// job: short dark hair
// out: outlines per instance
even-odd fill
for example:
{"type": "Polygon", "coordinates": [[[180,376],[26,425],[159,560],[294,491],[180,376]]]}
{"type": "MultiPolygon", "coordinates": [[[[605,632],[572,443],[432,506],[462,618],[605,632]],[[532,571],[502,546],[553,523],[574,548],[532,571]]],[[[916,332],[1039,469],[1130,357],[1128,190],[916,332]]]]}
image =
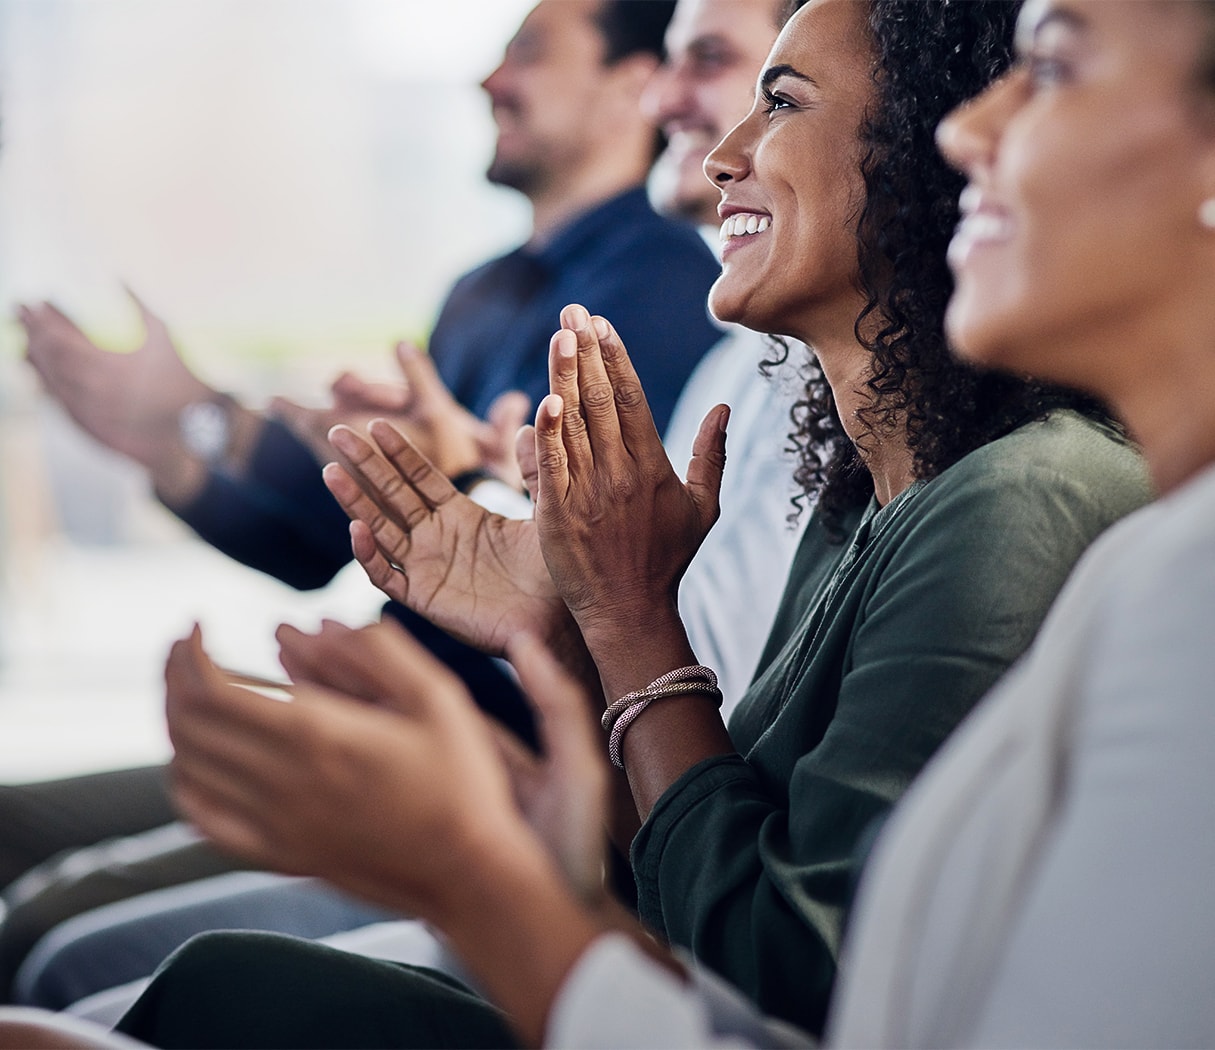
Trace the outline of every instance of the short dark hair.
{"type": "Polygon", "coordinates": [[[651,54],[660,59],[664,56],[664,34],[675,9],[675,0],[603,0],[596,19],[605,39],[605,64],[609,65],[638,53],[651,54]]]}

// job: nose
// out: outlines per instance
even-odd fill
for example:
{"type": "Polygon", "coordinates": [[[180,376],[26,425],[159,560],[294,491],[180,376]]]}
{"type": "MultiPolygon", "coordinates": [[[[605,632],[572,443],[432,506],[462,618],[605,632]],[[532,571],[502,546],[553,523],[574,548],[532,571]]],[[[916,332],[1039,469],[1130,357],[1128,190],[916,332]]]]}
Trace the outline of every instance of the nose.
{"type": "Polygon", "coordinates": [[[487,93],[493,101],[501,92],[503,83],[506,78],[505,70],[506,62],[501,63],[484,78],[480,84],[481,89],[487,93]]]}
{"type": "Polygon", "coordinates": [[[948,163],[964,174],[971,174],[975,169],[989,165],[994,158],[1002,132],[1013,109],[1014,79],[1018,74],[1015,70],[994,82],[979,95],[956,108],[941,121],[937,128],[935,137],[938,148],[948,163]]]}
{"type": "Polygon", "coordinates": [[[720,188],[724,187],[727,183],[745,178],[750,170],[750,153],[752,136],[748,129],[748,118],[737,124],[707,156],[704,163],[704,170],[708,179],[720,188]]]}

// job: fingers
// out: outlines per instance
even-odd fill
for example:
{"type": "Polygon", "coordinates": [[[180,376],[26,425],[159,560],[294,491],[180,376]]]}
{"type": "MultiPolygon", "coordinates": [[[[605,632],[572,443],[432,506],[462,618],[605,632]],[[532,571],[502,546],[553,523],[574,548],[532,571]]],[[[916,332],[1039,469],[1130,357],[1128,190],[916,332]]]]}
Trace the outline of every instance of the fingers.
{"type": "Polygon", "coordinates": [[[188,822],[222,851],[251,862],[259,868],[284,868],[282,852],[274,848],[268,843],[255,818],[255,814],[243,810],[236,812],[215,796],[208,786],[175,769],[172,789],[175,803],[188,822]]]}
{"type": "MultiPolygon", "coordinates": [[[[368,499],[358,500],[352,508],[339,492],[333,492],[351,517],[366,521],[379,537],[385,518],[407,532],[427,517],[435,506],[435,501],[426,497],[425,493],[413,484],[413,476],[418,476],[433,488],[435,473],[422,456],[401,456],[406,462],[406,470],[402,471],[370,442],[345,425],[340,425],[330,430],[330,443],[343,458],[346,471],[368,499]]],[[[446,479],[439,479],[450,489],[446,479]]]]}
{"type": "Polygon", "coordinates": [[[298,437],[308,442],[316,450],[323,446],[328,431],[332,425],[329,411],[307,407],[284,397],[276,396],[268,402],[266,410],[268,415],[280,420],[298,437]]]}
{"type": "Polygon", "coordinates": [[[371,703],[407,714],[425,710],[440,695],[463,693],[463,686],[452,672],[395,623],[383,622],[355,630],[327,620],[316,634],[307,634],[287,625],[280,626],[277,633],[283,665],[294,680],[306,680],[371,703]]]}
{"type": "Polygon", "coordinates": [[[369,424],[368,433],[390,463],[427,505],[429,510],[434,510],[453,497],[457,491],[443,472],[437,469],[406,437],[386,420],[376,419],[369,424]]]}
{"type": "Polygon", "coordinates": [[[44,378],[55,371],[66,367],[70,375],[80,364],[83,348],[97,349],[77,325],[50,302],[42,302],[33,306],[21,305],[18,310],[18,319],[25,330],[27,339],[27,358],[44,378]]]}
{"type": "Polygon", "coordinates": [[[161,317],[150,309],[146,304],[128,285],[124,284],[124,290],[136,307],[149,340],[154,336],[167,338],[168,334],[167,326],[161,317]]]}
{"type": "Polygon", "coordinates": [[[550,376],[550,394],[558,396],[564,407],[562,415],[562,438],[567,453],[571,461],[586,465],[588,469],[592,462],[591,448],[587,434],[585,421],[581,413],[578,377],[578,348],[576,335],[568,329],[559,329],[550,340],[549,368],[550,376]]]}
{"type": "Polygon", "coordinates": [[[187,779],[228,808],[240,808],[261,797],[265,789],[260,780],[272,761],[285,755],[290,762],[290,736],[287,724],[292,706],[228,682],[202,651],[200,631],[196,628],[190,637],[174,644],[166,664],[166,718],[175,753],[173,764],[175,774],[187,779]]]}
{"type": "Polygon", "coordinates": [[[409,589],[407,577],[397,567],[407,559],[410,545],[408,534],[387,517],[347,471],[337,463],[329,463],[322,469],[322,477],[326,486],[352,520],[350,530],[352,551],[371,583],[391,598],[408,605],[409,589]]]}
{"type": "Polygon", "coordinates": [[[706,529],[716,520],[720,512],[719,497],[726,460],[726,430],[731,410],[724,404],[712,408],[702,422],[692,448],[692,455],[687,472],[687,489],[695,504],[706,529]]]}
{"type": "MultiPolygon", "coordinates": [[[[408,577],[396,558],[389,558],[380,548],[371,527],[362,521],[353,521],[350,527],[352,552],[372,584],[393,600],[410,607],[411,590],[408,577]]],[[[399,561],[405,561],[403,555],[399,561]]]]}
{"type": "MultiPolygon", "coordinates": [[[[335,685],[327,680],[330,655],[335,648],[341,649],[343,641],[350,639],[357,633],[352,629],[334,621],[324,619],[318,632],[308,633],[287,624],[282,624],[276,629],[275,638],[279,645],[279,660],[293,683],[308,682],[335,685]]],[[[347,692],[361,699],[370,699],[357,688],[347,687],[347,692]]]]}
{"type": "Polygon", "coordinates": [[[556,658],[540,641],[530,634],[517,634],[507,644],[507,656],[519,675],[521,683],[541,717],[539,726],[542,749],[552,759],[562,753],[574,768],[581,766],[590,770],[602,763],[601,750],[590,713],[590,705],[581,686],[565,672],[556,658]]]}
{"type": "MultiPolygon", "coordinates": [[[[600,349],[599,339],[589,314],[582,306],[574,304],[566,307],[561,314],[562,327],[573,332],[576,340],[578,407],[586,428],[592,453],[597,459],[606,454],[610,455],[619,450],[620,434],[613,389],[606,370],[600,349]]],[[[567,430],[571,422],[567,419],[567,430]]]]}
{"type": "Polygon", "coordinates": [[[562,429],[562,420],[565,410],[561,397],[549,393],[538,406],[535,426],[536,486],[536,504],[560,506],[564,502],[570,484],[568,459],[562,429]]]}
{"type": "Polygon", "coordinates": [[[411,393],[411,401],[422,401],[449,400],[451,396],[439,375],[429,355],[424,353],[415,345],[405,340],[397,344],[395,351],[399,366],[411,393]]]}
{"type": "Polygon", "coordinates": [[[596,331],[600,358],[614,396],[614,408],[620,435],[626,449],[636,455],[645,449],[660,445],[661,441],[639,379],[622,342],[613,326],[605,318],[597,316],[591,320],[596,331]]]}
{"type": "Polygon", "coordinates": [[[343,372],[334,379],[330,388],[335,404],[334,411],[350,413],[373,412],[384,414],[404,413],[408,409],[410,395],[407,385],[398,383],[370,382],[351,372],[343,372]]]}
{"type": "Polygon", "coordinates": [[[508,444],[506,438],[512,439],[519,429],[528,422],[531,406],[530,398],[523,391],[513,390],[501,394],[491,403],[486,416],[488,424],[503,437],[503,445],[508,444]]]}

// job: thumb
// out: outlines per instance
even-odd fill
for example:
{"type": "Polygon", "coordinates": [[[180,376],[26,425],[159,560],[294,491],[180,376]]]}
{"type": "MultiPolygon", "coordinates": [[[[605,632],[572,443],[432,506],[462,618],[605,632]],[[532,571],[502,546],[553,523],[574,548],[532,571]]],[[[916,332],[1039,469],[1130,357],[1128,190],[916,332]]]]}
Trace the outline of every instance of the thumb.
{"type": "Polygon", "coordinates": [[[407,408],[409,399],[408,389],[404,384],[369,381],[350,371],[345,371],[338,375],[329,386],[336,410],[348,412],[370,411],[385,414],[403,413],[407,408]]]}
{"type": "Polygon", "coordinates": [[[730,413],[730,408],[722,403],[710,410],[702,422],[692,448],[692,458],[687,469],[687,489],[700,514],[706,530],[714,523],[720,511],[719,498],[726,459],[726,430],[730,413]]]}
{"type": "Polygon", "coordinates": [[[527,423],[531,412],[530,398],[523,392],[518,390],[511,390],[502,394],[493,401],[487,413],[487,422],[498,434],[502,435],[502,445],[506,445],[510,437],[516,434],[520,427],[527,423]]]}
{"type": "Polygon", "coordinates": [[[409,388],[412,400],[432,400],[438,398],[450,399],[450,394],[440,378],[430,357],[410,342],[402,341],[396,345],[396,354],[399,366],[409,388]]]}
{"type": "Polygon", "coordinates": [[[123,287],[126,293],[136,307],[138,311],[146,333],[150,336],[154,331],[163,333],[167,331],[166,325],[159,315],[154,313],[129,285],[124,284],[123,287]]]}
{"type": "Polygon", "coordinates": [[[554,654],[540,641],[530,634],[519,633],[507,642],[505,654],[518,673],[521,684],[540,716],[539,729],[543,751],[549,758],[569,768],[588,772],[604,764],[589,701],[583,689],[562,667],[554,654]]]}

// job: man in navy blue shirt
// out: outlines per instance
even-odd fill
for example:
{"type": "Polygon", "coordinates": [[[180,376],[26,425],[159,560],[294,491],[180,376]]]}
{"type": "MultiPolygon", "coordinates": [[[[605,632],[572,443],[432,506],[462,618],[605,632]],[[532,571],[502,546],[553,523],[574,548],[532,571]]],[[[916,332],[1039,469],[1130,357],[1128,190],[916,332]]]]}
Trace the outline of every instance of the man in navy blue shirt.
{"type": "MultiPolygon", "coordinates": [[[[701,356],[720,336],[704,305],[719,264],[693,227],[655,215],[643,187],[659,141],[639,109],[640,92],[659,62],[672,0],[541,0],[511,41],[501,64],[484,82],[500,132],[488,179],[521,192],[533,205],[533,232],[526,244],[458,280],[435,323],[429,350],[439,376],[467,409],[483,416],[500,394],[514,387],[537,400],[547,391],[547,349],[562,306],[575,301],[611,318],[631,349],[660,429],[664,427],[683,383],[701,356]]],[[[348,520],[321,483],[318,460],[309,442],[276,419],[249,411],[186,371],[161,321],[145,312],[150,339],[135,355],[106,355],[57,310],[45,304],[21,309],[31,360],[49,391],[92,436],[147,466],[161,500],[217,549],[300,588],[321,586],[350,560],[348,520]],[[142,355],[155,380],[133,382],[122,366],[137,367],[142,355]]],[[[32,786],[28,797],[38,818],[26,843],[0,843],[0,859],[17,869],[24,849],[30,866],[60,850],[134,830],[111,827],[86,777],[78,792],[59,784],[56,810],[64,811],[64,797],[77,797],[79,809],[62,839],[32,786]]],[[[396,605],[385,612],[400,617],[460,671],[486,705],[527,736],[529,727],[497,667],[396,605]]],[[[158,871],[154,859],[129,880],[111,869],[98,896],[77,898],[90,906],[196,874],[170,863],[158,871]]],[[[0,946],[0,980],[21,948],[33,942],[10,925],[0,946]]],[[[164,796],[160,770],[132,771],[132,793],[164,796]]],[[[12,828],[22,824],[24,797],[0,795],[0,811],[16,807],[12,828]]]]}

